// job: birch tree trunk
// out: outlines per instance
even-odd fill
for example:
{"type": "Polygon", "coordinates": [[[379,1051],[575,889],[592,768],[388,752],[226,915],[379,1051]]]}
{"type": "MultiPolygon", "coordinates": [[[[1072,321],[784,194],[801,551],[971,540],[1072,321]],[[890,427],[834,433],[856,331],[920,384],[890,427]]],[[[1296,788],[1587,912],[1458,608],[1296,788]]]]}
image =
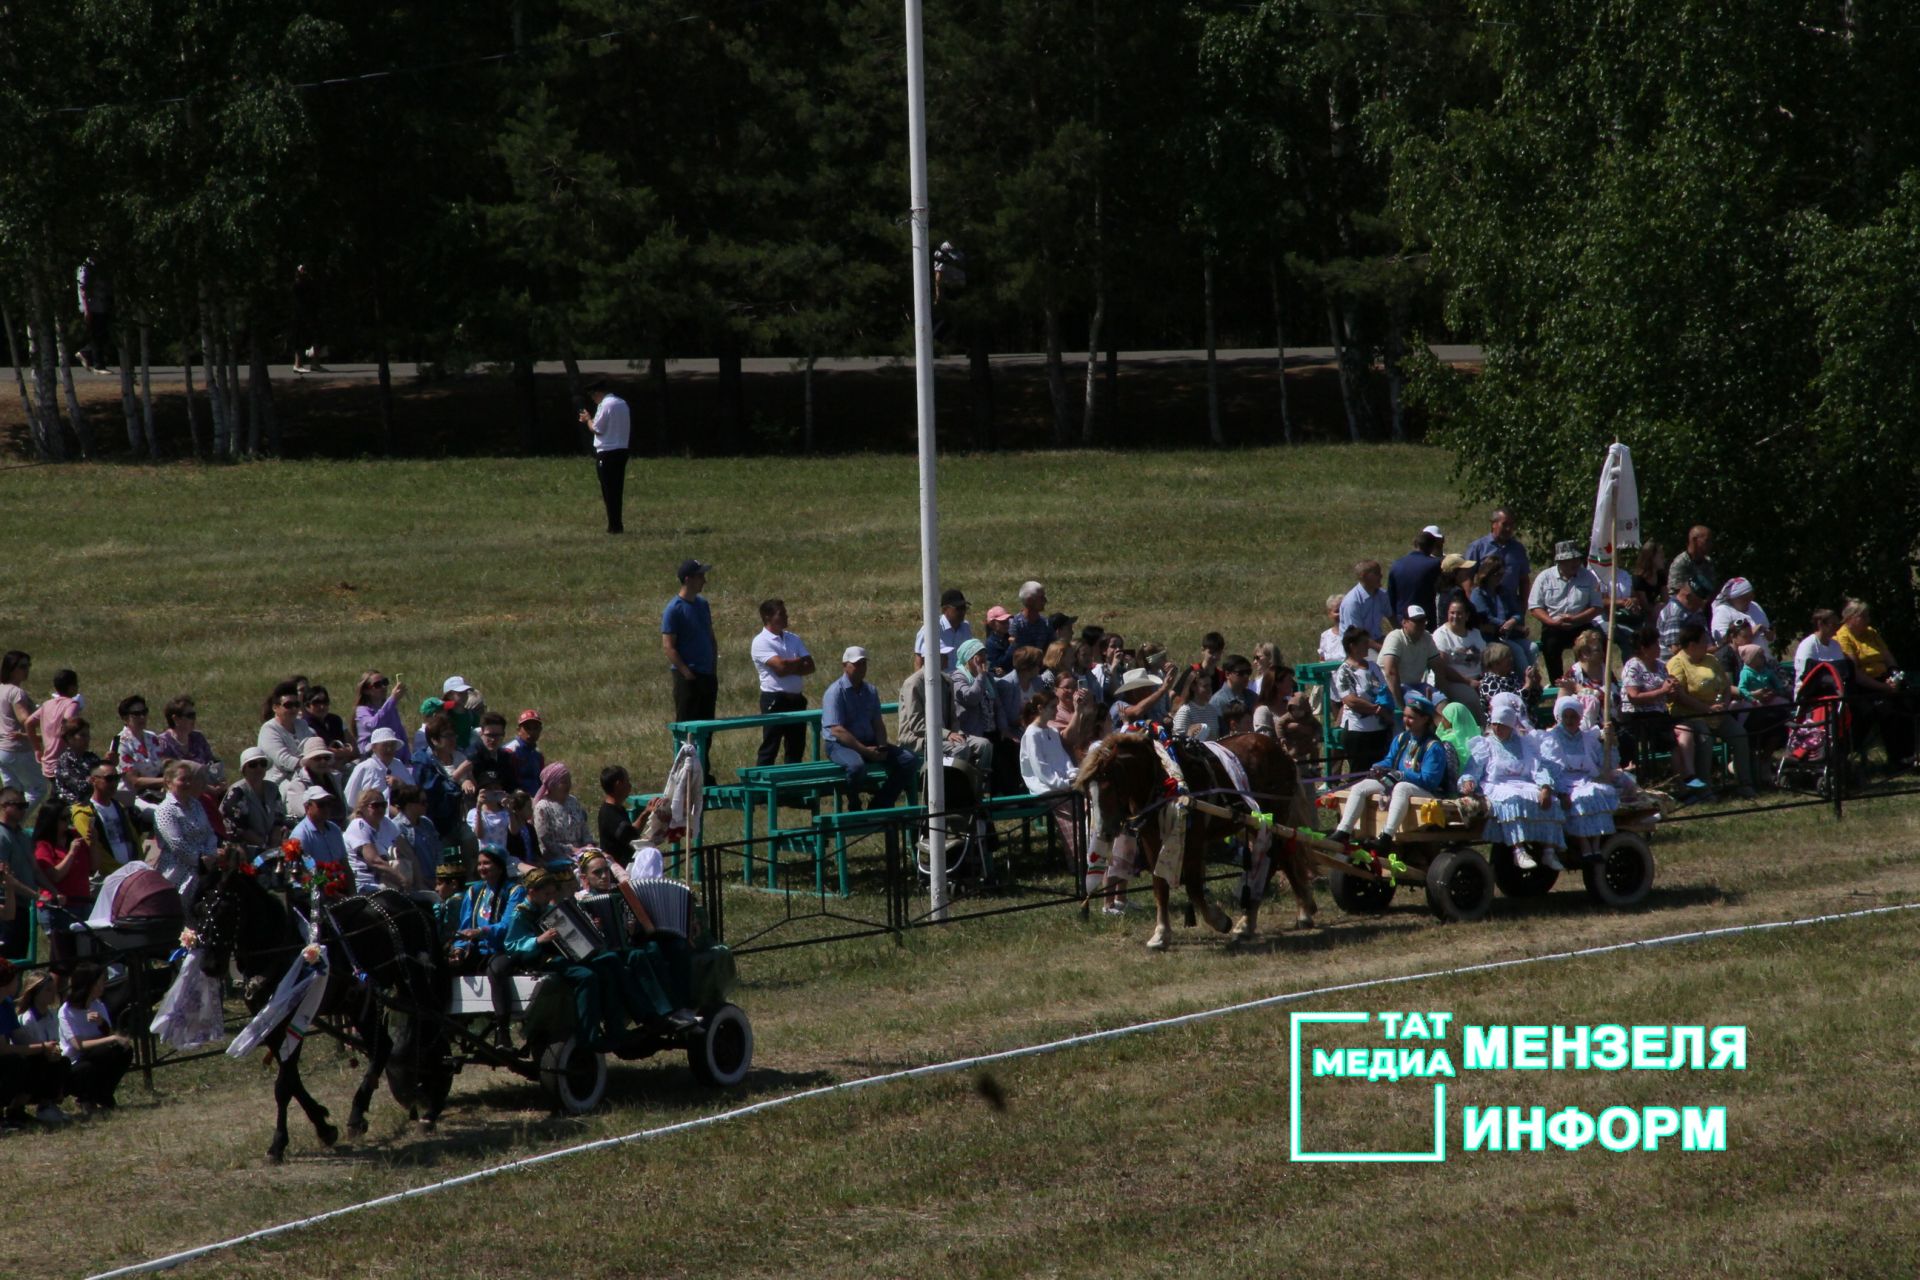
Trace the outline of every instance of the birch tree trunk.
{"type": "Polygon", "coordinates": [[[565,372],[571,409],[571,430],[573,445],[576,450],[584,447],[591,451],[591,428],[579,422],[579,414],[591,408],[587,399],[575,349],[570,338],[563,340],[562,361],[565,372]]]}
{"type": "Polygon", "coordinates": [[[144,435],[135,397],[133,369],[134,332],[131,321],[127,319],[125,311],[121,309],[116,336],[120,358],[118,362],[121,399],[130,456],[138,460],[144,451],[144,435]]]}
{"type": "Polygon", "coordinates": [[[185,398],[192,454],[197,459],[204,459],[204,439],[195,401],[193,379],[193,368],[190,358],[183,366],[185,398]]]}
{"type": "Polygon", "coordinates": [[[155,429],[154,414],[151,392],[150,338],[151,324],[143,318],[139,324],[139,336],[141,369],[140,392],[142,419],[149,457],[157,461],[161,453],[155,429]]]}
{"type": "Polygon", "coordinates": [[[1053,414],[1052,440],[1056,446],[1065,447],[1071,444],[1073,439],[1070,402],[1065,381],[1060,337],[1059,308],[1050,301],[1043,310],[1046,373],[1053,414]]]}
{"type": "Polygon", "coordinates": [[[7,346],[10,359],[16,378],[17,387],[30,437],[38,453],[42,432],[38,413],[30,397],[13,324],[5,302],[0,299],[0,325],[6,329],[7,346]]]}
{"type": "Polygon", "coordinates": [[[60,461],[65,459],[65,446],[60,423],[54,344],[49,333],[51,325],[46,305],[46,293],[38,278],[29,272],[28,280],[30,315],[27,332],[35,369],[35,390],[39,411],[38,421],[40,432],[37,441],[40,455],[45,460],[60,461]]]}
{"type": "Polygon", "coordinates": [[[1209,251],[1203,261],[1206,361],[1207,408],[1209,440],[1216,447],[1222,447],[1226,444],[1220,413],[1215,296],[1215,271],[1213,254],[1209,251]]]}
{"type": "Polygon", "coordinates": [[[72,375],[71,354],[67,347],[63,327],[52,321],[49,326],[54,339],[55,353],[61,375],[60,379],[66,402],[69,421],[75,435],[81,458],[89,457],[94,451],[90,420],[80,408],[72,375]]]}
{"type": "MultiPolygon", "coordinates": [[[[230,428],[222,395],[214,370],[218,358],[214,343],[207,289],[203,282],[198,289],[198,314],[201,344],[202,368],[212,426],[212,457],[216,460],[225,459],[229,448],[230,428]]],[[[196,440],[196,454],[200,451],[196,440]]]]}
{"type": "MultiPolygon", "coordinates": [[[[1100,342],[1107,304],[1104,268],[1099,257],[1100,249],[1096,232],[1094,279],[1094,306],[1089,323],[1088,351],[1085,370],[1084,402],[1081,435],[1082,444],[1090,446],[1098,442],[1101,432],[1098,403],[1100,342]]],[[[1095,205],[1096,224],[1099,218],[1100,197],[1096,194],[1095,205]]]]}
{"type": "Polygon", "coordinates": [[[1350,442],[1358,444],[1361,440],[1361,406],[1359,402],[1361,393],[1354,367],[1355,359],[1346,330],[1343,310],[1338,299],[1330,295],[1327,301],[1329,328],[1334,349],[1343,406],[1349,430],[1350,442]]]}
{"type": "Polygon", "coordinates": [[[1276,350],[1276,365],[1279,418],[1283,443],[1289,445],[1294,444],[1290,410],[1289,391],[1286,373],[1284,315],[1277,261],[1269,259],[1269,275],[1276,350]]]}
{"type": "Polygon", "coordinates": [[[233,307],[227,309],[227,323],[221,335],[224,363],[223,371],[231,426],[230,447],[231,455],[236,457],[247,451],[245,443],[250,431],[249,414],[251,396],[243,397],[241,393],[238,359],[238,335],[239,319],[233,307]]]}

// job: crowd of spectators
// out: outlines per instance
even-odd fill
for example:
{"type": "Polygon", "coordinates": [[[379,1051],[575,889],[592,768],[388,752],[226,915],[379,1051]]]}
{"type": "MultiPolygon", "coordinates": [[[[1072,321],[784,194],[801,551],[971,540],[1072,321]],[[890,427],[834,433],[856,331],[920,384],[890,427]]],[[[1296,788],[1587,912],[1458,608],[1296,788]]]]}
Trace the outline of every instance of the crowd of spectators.
{"type": "MultiPolygon", "coordinates": [[[[1899,663],[1861,600],[1815,612],[1797,643],[1779,635],[1749,578],[1721,576],[1708,529],[1696,526],[1670,561],[1657,543],[1642,547],[1633,565],[1597,571],[1578,542],[1555,542],[1550,564],[1536,572],[1508,510],[1458,554],[1436,525],[1422,526],[1398,560],[1356,562],[1352,587],[1327,597],[1316,658],[1338,666],[1303,690],[1279,643],[1262,640],[1237,653],[1213,631],[1186,658],[1054,609],[1042,582],[1026,581],[975,630],[964,590],[944,591],[936,636],[915,635],[891,735],[864,645],[847,646],[819,701],[826,756],[846,770],[851,804],[897,805],[931,758],[924,664],[939,662],[943,761],[975,771],[983,794],[1057,793],[1102,734],[1151,725],[1198,740],[1251,730],[1277,738],[1307,776],[1334,785],[1348,769],[1400,805],[1479,777],[1483,786],[1531,787],[1535,762],[1502,745],[1475,770],[1475,738],[1512,742],[1515,707],[1554,707],[1543,732],[1607,734],[1603,748],[1560,741],[1554,776],[1585,779],[1581,797],[1607,799],[1608,778],[1648,780],[1661,754],[1682,797],[1728,784],[1742,796],[1765,784],[1801,683],[1816,666],[1837,670],[1854,703],[1857,745],[1878,739],[1890,771],[1913,768],[1914,720],[1899,663]],[[1339,752],[1323,757],[1322,716],[1339,727],[1339,752]],[[1726,746],[1727,774],[1715,775],[1715,743],[1726,746]]],[[[14,649],[0,658],[0,958],[25,958],[38,926],[50,939],[51,976],[0,984],[0,1085],[10,1117],[31,1104],[50,1118],[61,1095],[109,1106],[124,1046],[64,939],[89,912],[103,877],[132,861],[148,861],[189,899],[221,850],[343,866],[361,892],[384,886],[437,895],[449,947],[471,967],[497,964],[522,877],[537,868],[564,873],[569,886],[619,874],[659,874],[659,812],[629,817],[630,775],[619,765],[600,770],[598,811],[590,814],[569,764],[545,758],[540,710],[497,711],[459,674],[416,703],[399,677],[366,669],[337,710],[329,688],[296,674],[271,686],[254,736],[229,763],[200,730],[191,694],[167,700],[156,732],[148,698],[132,693],[110,704],[119,728],[96,733],[77,672],[57,670],[37,699],[30,655],[14,649]]],[[[716,716],[722,652],[704,589],[712,566],[688,559],[661,618],[676,721],[716,716]]],[[[780,599],[766,600],[747,651],[762,713],[804,710],[815,660],[780,599]]],[[[756,759],[799,761],[807,743],[802,724],[768,725],[756,759]]]]}

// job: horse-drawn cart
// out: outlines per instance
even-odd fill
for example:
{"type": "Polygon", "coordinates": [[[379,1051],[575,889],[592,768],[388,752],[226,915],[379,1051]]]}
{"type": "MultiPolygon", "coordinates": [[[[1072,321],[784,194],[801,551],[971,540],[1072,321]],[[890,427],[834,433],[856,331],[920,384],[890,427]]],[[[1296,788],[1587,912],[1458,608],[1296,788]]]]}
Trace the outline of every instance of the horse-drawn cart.
{"type": "Polygon", "coordinates": [[[651,893],[655,926],[645,942],[628,945],[621,900],[613,895],[560,903],[551,917],[568,960],[563,967],[543,973],[514,975],[509,1006],[519,1035],[501,1042],[485,1033],[494,1011],[490,979],[484,975],[456,975],[442,1024],[449,1046],[448,1063],[455,1072],[469,1063],[508,1070],[542,1085],[558,1109],[577,1115],[598,1106],[607,1087],[606,1055],[629,1061],[683,1049],[696,1080],[715,1087],[731,1087],[745,1078],[752,1061],[753,1033],[746,1013],[727,1000],[735,981],[735,965],[729,948],[704,937],[688,940],[684,933],[691,918],[689,889],[673,881],[655,881],[651,893]],[[640,1017],[631,1027],[621,1006],[643,1007],[645,1000],[629,991],[651,974],[675,1009],[690,1011],[691,1018],[640,1017]]]}
{"type": "MultiPolygon", "coordinates": [[[[1431,912],[1444,921],[1476,921],[1489,914],[1495,890],[1510,898],[1535,898],[1553,889],[1560,873],[1542,864],[1522,869],[1510,846],[1486,839],[1488,805],[1479,796],[1417,801],[1392,840],[1390,857],[1375,851],[1388,805],[1384,794],[1362,810],[1350,851],[1326,841],[1313,841],[1310,852],[1328,871],[1330,892],[1337,905],[1349,913],[1370,914],[1386,910],[1401,883],[1423,883],[1431,912]],[[1486,855],[1475,846],[1488,845],[1486,855]]],[[[1589,897],[1615,909],[1635,906],[1649,894],[1656,870],[1650,841],[1668,798],[1658,792],[1641,790],[1624,795],[1615,816],[1616,832],[1601,838],[1594,854],[1579,867],[1589,897]]],[[[1346,790],[1324,794],[1316,803],[1337,816],[1347,801],[1346,790]]]]}

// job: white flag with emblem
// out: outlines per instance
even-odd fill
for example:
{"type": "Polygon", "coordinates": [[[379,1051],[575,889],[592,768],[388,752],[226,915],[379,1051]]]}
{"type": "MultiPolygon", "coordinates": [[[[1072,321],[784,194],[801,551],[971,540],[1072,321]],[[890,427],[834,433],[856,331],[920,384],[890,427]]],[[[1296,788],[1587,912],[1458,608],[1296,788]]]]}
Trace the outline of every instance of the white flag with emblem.
{"type": "Polygon", "coordinates": [[[1615,568],[1617,550],[1641,546],[1640,510],[1637,486],[1630,451],[1625,444],[1615,443],[1609,449],[1600,480],[1594,512],[1594,520],[1589,545],[1591,562],[1615,568]]]}

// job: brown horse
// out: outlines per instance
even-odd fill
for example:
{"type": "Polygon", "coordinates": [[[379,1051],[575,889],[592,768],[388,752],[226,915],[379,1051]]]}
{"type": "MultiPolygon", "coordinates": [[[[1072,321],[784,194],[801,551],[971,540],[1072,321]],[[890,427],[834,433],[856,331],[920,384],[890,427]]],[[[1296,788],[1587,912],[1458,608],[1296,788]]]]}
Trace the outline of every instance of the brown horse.
{"type": "MultiPolygon", "coordinates": [[[[1210,841],[1248,833],[1245,822],[1190,809],[1184,812],[1169,799],[1169,775],[1152,742],[1142,733],[1121,733],[1107,737],[1087,751],[1073,785],[1088,796],[1093,834],[1110,839],[1128,826],[1137,827],[1144,868],[1151,872],[1157,924],[1147,946],[1163,950],[1170,938],[1169,896],[1173,879],[1184,885],[1194,909],[1216,930],[1243,940],[1255,935],[1259,908],[1277,863],[1286,874],[1298,905],[1296,927],[1312,927],[1315,909],[1308,856],[1295,840],[1282,841],[1276,858],[1270,829],[1252,835],[1250,864],[1240,890],[1245,916],[1235,925],[1209,898],[1205,884],[1205,850],[1210,841]],[[1166,836],[1183,835],[1176,867],[1168,849],[1168,866],[1161,865],[1166,836]]],[[[1281,825],[1295,826],[1310,823],[1313,808],[1292,760],[1276,740],[1254,732],[1221,739],[1217,744],[1241,763],[1252,798],[1281,825]]],[[[1168,746],[1193,797],[1244,815],[1247,807],[1222,763],[1202,744],[1175,738],[1168,746]]]]}

